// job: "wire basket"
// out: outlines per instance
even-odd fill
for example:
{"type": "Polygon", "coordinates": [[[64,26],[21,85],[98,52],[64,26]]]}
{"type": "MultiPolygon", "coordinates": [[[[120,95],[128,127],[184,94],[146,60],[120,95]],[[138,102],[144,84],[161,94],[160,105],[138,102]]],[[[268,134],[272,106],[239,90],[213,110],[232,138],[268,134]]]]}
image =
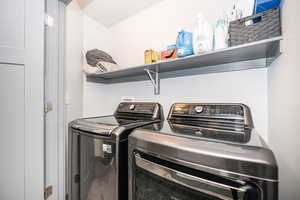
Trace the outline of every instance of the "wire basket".
{"type": "Polygon", "coordinates": [[[264,12],[260,13],[244,18],[234,21],[230,22],[229,29],[229,42],[230,46],[234,46],[257,41],[271,38],[281,36],[281,25],[280,8],[273,8],[275,9],[268,10],[264,12]]]}

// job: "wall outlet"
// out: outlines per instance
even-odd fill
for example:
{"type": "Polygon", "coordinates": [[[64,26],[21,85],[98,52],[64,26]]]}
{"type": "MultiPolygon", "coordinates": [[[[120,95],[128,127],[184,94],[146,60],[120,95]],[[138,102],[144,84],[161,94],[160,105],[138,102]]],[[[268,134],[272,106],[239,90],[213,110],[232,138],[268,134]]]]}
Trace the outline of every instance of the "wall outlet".
{"type": "Polygon", "coordinates": [[[124,102],[135,102],[135,98],[133,97],[121,97],[121,101],[124,102]]]}

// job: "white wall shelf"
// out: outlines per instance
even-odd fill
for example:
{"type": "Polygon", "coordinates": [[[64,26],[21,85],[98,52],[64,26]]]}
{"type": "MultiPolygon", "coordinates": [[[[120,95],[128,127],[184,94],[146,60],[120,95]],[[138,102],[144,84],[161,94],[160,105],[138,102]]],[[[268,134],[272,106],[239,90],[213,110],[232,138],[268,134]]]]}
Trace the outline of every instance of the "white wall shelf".
{"type": "Polygon", "coordinates": [[[268,67],[280,54],[280,40],[284,39],[280,37],[275,38],[269,39],[251,43],[220,50],[209,52],[201,55],[197,55],[181,58],[153,63],[153,64],[137,66],[109,72],[101,73],[94,75],[88,76],[88,81],[110,84],[115,83],[137,81],[146,80],[150,79],[154,87],[155,94],[159,94],[159,78],[166,78],[202,74],[235,71],[268,67]]]}

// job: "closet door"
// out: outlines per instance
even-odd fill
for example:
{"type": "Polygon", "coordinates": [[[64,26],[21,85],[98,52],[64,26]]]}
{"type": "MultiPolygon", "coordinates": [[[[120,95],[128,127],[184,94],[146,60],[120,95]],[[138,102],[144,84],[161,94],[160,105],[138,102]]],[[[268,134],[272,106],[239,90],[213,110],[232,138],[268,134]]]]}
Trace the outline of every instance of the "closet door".
{"type": "Polygon", "coordinates": [[[44,160],[43,147],[44,143],[43,130],[43,106],[44,80],[43,76],[44,66],[44,2],[33,0],[1,0],[0,3],[0,101],[0,160],[0,200],[38,200],[43,199],[43,192],[44,160]]]}

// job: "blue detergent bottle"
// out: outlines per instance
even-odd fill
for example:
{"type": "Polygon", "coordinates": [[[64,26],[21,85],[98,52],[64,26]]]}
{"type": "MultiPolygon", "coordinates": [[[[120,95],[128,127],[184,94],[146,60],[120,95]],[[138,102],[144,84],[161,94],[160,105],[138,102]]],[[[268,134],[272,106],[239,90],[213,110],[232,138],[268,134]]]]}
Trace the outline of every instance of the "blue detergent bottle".
{"type": "Polygon", "coordinates": [[[181,30],[178,34],[176,42],[177,54],[178,57],[183,57],[191,55],[193,55],[193,37],[192,33],[181,30]]]}

